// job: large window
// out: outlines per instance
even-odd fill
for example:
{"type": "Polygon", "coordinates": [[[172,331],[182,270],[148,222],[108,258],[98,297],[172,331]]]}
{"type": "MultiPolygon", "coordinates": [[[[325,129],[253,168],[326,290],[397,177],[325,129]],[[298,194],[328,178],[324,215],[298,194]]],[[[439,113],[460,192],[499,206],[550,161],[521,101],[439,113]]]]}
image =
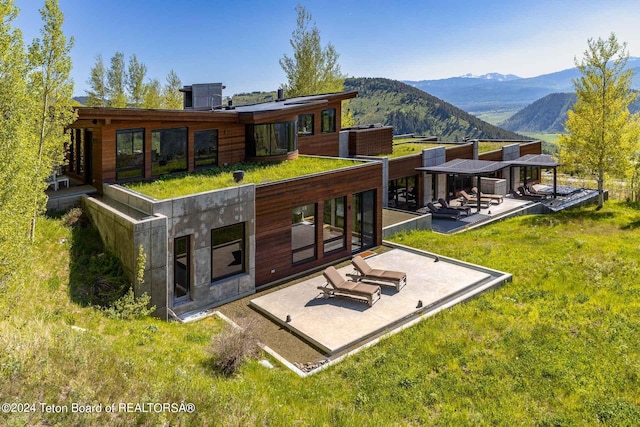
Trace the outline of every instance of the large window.
{"type": "Polygon", "coordinates": [[[328,109],[321,112],[321,133],[331,133],[336,132],[336,109],[328,109]]]}
{"type": "Polygon", "coordinates": [[[314,114],[303,114],[298,116],[298,136],[308,136],[314,134],[314,114]]]}
{"type": "Polygon", "coordinates": [[[132,129],[116,131],[116,179],[138,178],[144,176],[144,129],[132,129]]]}
{"type": "Polygon", "coordinates": [[[539,178],[539,168],[534,166],[522,166],[518,169],[520,169],[520,182],[527,183],[533,181],[537,181],[539,178]]]}
{"type": "Polygon", "coordinates": [[[291,232],[292,250],[292,261],[294,264],[300,262],[315,259],[316,255],[316,230],[315,226],[316,208],[315,204],[300,206],[293,209],[292,214],[292,228],[291,232]]]}
{"type": "Polygon", "coordinates": [[[152,148],[151,152],[152,158],[152,175],[160,175],[173,172],[187,170],[187,127],[181,128],[162,129],[152,131],[152,148]]]}
{"type": "Polygon", "coordinates": [[[212,244],[211,251],[211,278],[212,282],[228,277],[245,272],[245,252],[244,223],[240,223],[229,226],[213,229],[211,233],[211,240],[212,244]]]}
{"type": "Polygon", "coordinates": [[[297,150],[297,134],[295,126],[296,122],[292,121],[290,122],[283,122],[271,124],[248,125],[246,130],[247,138],[247,153],[248,157],[261,157],[285,155],[296,150],[297,150]]]}
{"type": "Polygon", "coordinates": [[[345,248],[345,215],[346,197],[342,196],[334,199],[324,201],[323,230],[323,239],[324,253],[327,253],[345,248]]]}
{"type": "Polygon", "coordinates": [[[388,206],[400,209],[409,210],[417,207],[417,201],[418,197],[417,188],[417,176],[410,176],[388,181],[388,206]]]}
{"type": "Polygon", "coordinates": [[[194,139],[195,167],[217,166],[218,162],[218,130],[214,130],[194,131],[194,139]]]}
{"type": "Polygon", "coordinates": [[[185,236],[174,239],[174,302],[181,302],[188,301],[190,296],[190,269],[191,258],[190,253],[190,240],[189,236],[185,236]]]}

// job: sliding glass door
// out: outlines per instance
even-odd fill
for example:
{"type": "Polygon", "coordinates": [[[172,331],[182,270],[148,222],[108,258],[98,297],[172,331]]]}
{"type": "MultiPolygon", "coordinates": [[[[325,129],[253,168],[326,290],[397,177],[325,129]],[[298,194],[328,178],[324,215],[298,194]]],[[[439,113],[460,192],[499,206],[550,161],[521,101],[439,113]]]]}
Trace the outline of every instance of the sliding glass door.
{"type": "Polygon", "coordinates": [[[352,202],[352,252],[358,252],[367,248],[373,247],[375,243],[375,189],[363,192],[354,194],[352,202]]]}

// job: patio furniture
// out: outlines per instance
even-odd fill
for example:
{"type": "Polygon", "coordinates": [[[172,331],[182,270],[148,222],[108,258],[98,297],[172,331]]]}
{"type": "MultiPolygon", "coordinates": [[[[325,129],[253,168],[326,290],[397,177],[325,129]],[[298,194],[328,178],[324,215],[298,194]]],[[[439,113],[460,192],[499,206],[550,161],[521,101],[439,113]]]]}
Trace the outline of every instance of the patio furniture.
{"type": "Polygon", "coordinates": [[[531,193],[525,186],[519,186],[518,189],[518,193],[520,194],[521,198],[523,198],[531,200],[543,200],[547,198],[547,196],[546,195],[536,194],[531,193]]]}
{"type": "Polygon", "coordinates": [[[434,218],[447,219],[458,220],[461,214],[461,211],[449,208],[443,208],[445,207],[440,208],[436,207],[433,203],[429,202],[426,206],[431,213],[434,218]]]}
{"type": "Polygon", "coordinates": [[[321,290],[325,299],[331,296],[340,296],[355,297],[367,300],[369,307],[381,298],[381,291],[380,286],[360,283],[346,280],[342,276],[333,266],[329,266],[324,270],[323,275],[327,282],[324,286],[319,286],[318,289],[321,290]]]}
{"type": "Polygon", "coordinates": [[[497,202],[499,204],[503,202],[503,196],[498,194],[491,194],[483,193],[478,191],[477,187],[474,187],[471,189],[472,195],[477,197],[478,195],[482,198],[488,198],[492,200],[497,202]]]}
{"type": "MultiPolygon", "coordinates": [[[[477,197],[474,197],[470,195],[463,190],[461,190],[459,194],[460,194],[462,198],[461,200],[463,205],[469,204],[472,205],[477,205],[478,200],[477,197]]],[[[483,208],[488,208],[493,202],[493,200],[489,198],[485,198],[481,197],[480,200],[480,207],[483,208]]]]}
{"type": "Polygon", "coordinates": [[[348,276],[358,282],[364,280],[364,279],[379,282],[386,285],[388,284],[393,285],[398,292],[402,287],[406,285],[406,273],[398,271],[375,269],[370,266],[361,256],[356,256],[352,258],[352,264],[355,270],[354,274],[348,274],[348,276]]]}
{"type": "Polygon", "coordinates": [[[453,206],[448,203],[445,199],[439,197],[438,202],[443,208],[453,209],[457,210],[466,215],[469,215],[471,210],[469,206],[453,206]]]}
{"type": "Polygon", "coordinates": [[[69,178],[63,175],[57,175],[56,172],[52,172],[50,176],[46,179],[46,184],[47,182],[48,186],[53,186],[54,190],[54,191],[58,191],[59,187],[59,184],[64,183],[68,189],[69,185],[69,178]]]}

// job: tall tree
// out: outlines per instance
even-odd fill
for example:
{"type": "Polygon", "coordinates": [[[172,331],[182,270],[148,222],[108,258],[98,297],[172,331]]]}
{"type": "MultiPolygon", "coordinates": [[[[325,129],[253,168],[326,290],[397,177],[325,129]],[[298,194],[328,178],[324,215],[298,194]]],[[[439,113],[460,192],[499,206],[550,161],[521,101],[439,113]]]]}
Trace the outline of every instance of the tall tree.
{"type": "Polygon", "coordinates": [[[629,106],[637,95],[631,91],[632,69],[624,70],[628,59],[626,43],[620,44],[613,32],[608,39],[588,40],[588,46],[581,61],[575,60],[582,77],[574,80],[577,99],[572,110],[568,111],[568,118],[565,124],[567,134],[560,137],[559,142],[561,160],[566,166],[584,174],[595,177],[598,187],[598,209],[602,208],[604,201],[604,184],[607,176],[622,177],[629,171],[638,148],[638,117],[629,113],[629,106]]]}
{"type": "Polygon", "coordinates": [[[145,86],[144,81],[146,75],[147,69],[146,65],[138,61],[137,57],[135,54],[130,57],[128,67],[128,72],[126,78],[126,85],[129,95],[130,106],[135,107],[141,107],[143,103],[145,86]]]}
{"type": "Polygon", "coordinates": [[[109,98],[109,102],[108,106],[114,108],[124,108],[127,106],[127,102],[125,89],[126,81],[126,73],[124,55],[122,52],[116,52],[111,59],[111,66],[107,73],[107,77],[109,98]]]}
{"type": "Polygon", "coordinates": [[[162,87],[160,82],[158,79],[154,79],[145,85],[143,102],[142,105],[143,108],[147,108],[158,109],[163,107],[162,87]]]}
{"type": "Polygon", "coordinates": [[[331,43],[322,49],[320,34],[315,22],[311,23],[312,17],[305,7],[299,4],[296,8],[297,16],[297,27],[292,33],[290,43],[293,50],[293,57],[285,55],[278,61],[286,74],[288,81],[283,87],[287,96],[291,97],[314,94],[339,92],[344,89],[345,76],[341,72],[338,61],[339,55],[331,43]]]}
{"type": "Polygon", "coordinates": [[[102,55],[100,53],[96,58],[96,62],[90,71],[90,77],[87,83],[89,84],[90,89],[86,91],[88,97],[87,102],[87,106],[94,107],[106,107],[108,102],[108,86],[106,76],[106,70],[104,66],[102,55]]]}
{"type": "Polygon", "coordinates": [[[35,159],[35,166],[32,171],[31,188],[33,192],[34,209],[30,236],[33,241],[35,234],[36,217],[45,210],[47,197],[44,192],[46,188],[45,180],[55,167],[63,164],[64,146],[67,135],[64,129],[75,120],[76,114],[73,108],[73,83],[70,77],[71,65],[70,51],[73,45],[73,38],[67,40],[62,30],[64,18],[59,8],[58,0],[45,0],[44,6],[40,11],[44,26],[41,30],[42,39],[35,39],[29,49],[29,60],[32,70],[29,76],[29,81],[35,104],[35,122],[33,127],[37,151],[35,159]]]}
{"type": "Polygon", "coordinates": [[[24,254],[28,247],[28,239],[31,219],[32,205],[30,186],[24,184],[30,182],[31,169],[30,164],[33,158],[28,132],[30,123],[29,116],[30,108],[25,77],[28,71],[26,54],[21,32],[12,26],[13,20],[17,17],[18,11],[11,0],[0,0],[0,289],[7,278],[19,270],[18,264],[25,258],[24,254]]]}
{"type": "Polygon", "coordinates": [[[172,69],[168,74],[166,78],[166,84],[163,89],[164,107],[168,109],[178,110],[183,109],[183,96],[179,89],[182,89],[182,84],[180,79],[174,70],[172,69]]]}

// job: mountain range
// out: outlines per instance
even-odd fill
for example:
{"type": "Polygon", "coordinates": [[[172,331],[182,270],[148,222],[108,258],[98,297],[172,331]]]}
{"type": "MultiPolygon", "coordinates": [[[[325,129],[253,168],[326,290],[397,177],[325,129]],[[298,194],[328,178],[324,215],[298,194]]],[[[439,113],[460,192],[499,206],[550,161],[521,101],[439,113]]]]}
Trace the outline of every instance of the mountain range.
{"type": "MultiPolygon", "coordinates": [[[[479,76],[473,76],[469,74],[463,76],[434,80],[404,81],[408,84],[446,101],[473,114],[489,111],[511,111],[515,112],[552,93],[560,93],[573,92],[574,88],[572,80],[580,76],[580,71],[576,67],[530,78],[521,78],[517,76],[492,73],[479,76]]],[[[640,89],[640,58],[630,57],[626,66],[634,70],[633,88],[640,89]]]]}
{"type": "Polygon", "coordinates": [[[450,141],[461,141],[466,138],[509,139],[528,139],[525,137],[490,124],[428,93],[402,82],[383,78],[348,78],[345,82],[345,90],[358,90],[358,96],[350,101],[348,106],[357,124],[383,123],[394,127],[394,134],[414,134],[438,136],[443,140],[450,141]]]}
{"type": "MultiPolygon", "coordinates": [[[[571,109],[576,101],[576,97],[575,93],[553,93],[542,98],[529,105],[498,125],[504,129],[516,132],[531,133],[542,133],[555,134],[564,132],[564,124],[567,118],[567,111],[571,109]]],[[[629,106],[629,112],[634,113],[640,111],[640,97],[629,106]]]]}

